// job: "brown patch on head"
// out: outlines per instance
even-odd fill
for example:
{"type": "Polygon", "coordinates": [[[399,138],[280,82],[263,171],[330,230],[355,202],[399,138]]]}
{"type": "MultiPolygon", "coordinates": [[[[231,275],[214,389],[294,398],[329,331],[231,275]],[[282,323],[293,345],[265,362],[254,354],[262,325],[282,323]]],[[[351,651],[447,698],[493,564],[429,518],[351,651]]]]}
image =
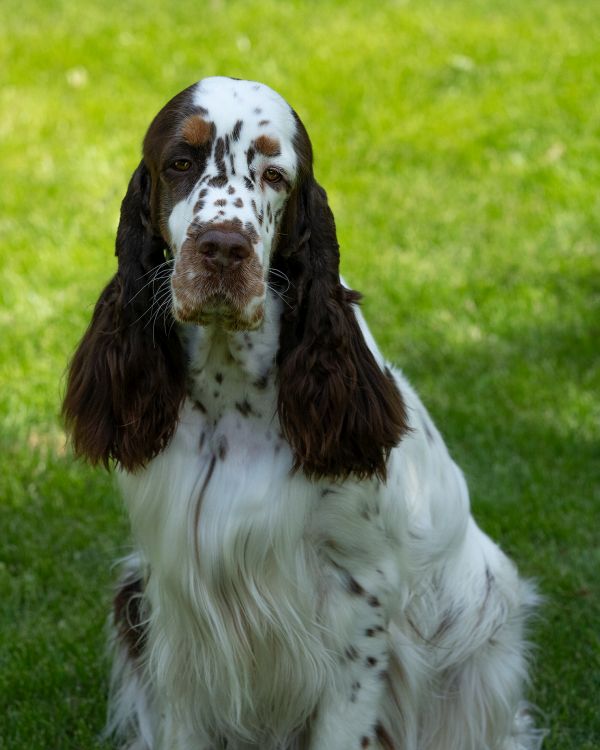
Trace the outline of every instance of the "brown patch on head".
{"type": "Polygon", "coordinates": [[[254,148],[260,153],[266,156],[273,157],[281,155],[281,148],[279,140],[265,135],[260,135],[254,142],[254,148]]]}
{"type": "Polygon", "coordinates": [[[200,146],[205,144],[211,139],[213,131],[213,124],[208,122],[198,115],[193,115],[186,118],[183,124],[181,133],[184,140],[189,144],[193,146],[200,146]]]}

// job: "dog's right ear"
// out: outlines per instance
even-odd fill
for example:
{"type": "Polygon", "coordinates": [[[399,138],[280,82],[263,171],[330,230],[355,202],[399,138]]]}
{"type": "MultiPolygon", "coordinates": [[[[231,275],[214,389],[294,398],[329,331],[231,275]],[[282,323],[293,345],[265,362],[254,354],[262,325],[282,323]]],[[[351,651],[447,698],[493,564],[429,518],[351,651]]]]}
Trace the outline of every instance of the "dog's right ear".
{"type": "MultiPolygon", "coordinates": [[[[294,469],[301,469],[310,478],[345,479],[352,475],[359,480],[375,477],[385,481],[389,453],[409,431],[408,418],[403,398],[390,373],[378,364],[361,331],[354,308],[361,295],[343,286],[339,274],[339,251],[334,218],[328,204],[326,193],[309,173],[290,196],[282,224],[282,238],[275,255],[273,269],[290,282],[285,298],[287,305],[281,317],[280,343],[277,358],[279,369],[278,412],[282,430],[294,452],[294,469]]],[[[278,283],[276,274],[272,283],[278,283]]]]}
{"type": "Polygon", "coordinates": [[[151,177],[143,159],[132,177],[122,204],[116,243],[119,270],[103,291],[96,305],[91,322],[70,363],[67,386],[62,411],[76,454],[95,464],[100,463],[108,467],[112,458],[130,472],[142,466],[166,447],[175,429],[180,406],[186,392],[185,358],[170,310],[164,309],[161,293],[167,293],[170,263],[164,259],[165,241],[153,231],[150,210],[151,177]]]}

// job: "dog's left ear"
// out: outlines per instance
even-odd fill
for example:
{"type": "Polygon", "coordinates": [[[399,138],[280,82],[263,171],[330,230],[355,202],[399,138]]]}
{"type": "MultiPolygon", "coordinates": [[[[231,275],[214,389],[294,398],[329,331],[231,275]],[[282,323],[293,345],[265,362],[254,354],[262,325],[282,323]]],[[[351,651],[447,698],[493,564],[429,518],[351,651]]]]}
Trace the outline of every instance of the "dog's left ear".
{"type": "Polygon", "coordinates": [[[71,361],[62,412],[71,436],[75,453],[94,464],[101,463],[108,467],[111,458],[131,472],[144,465],[166,447],[176,426],[180,405],[186,393],[184,354],[169,311],[154,322],[153,315],[158,315],[165,287],[159,270],[165,265],[164,240],[153,231],[150,214],[151,177],[143,160],[134,173],[123,201],[116,241],[118,271],[103,291],[96,305],[91,322],[71,361]]]}
{"type": "Polygon", "coordinates": [[[282,241],[276,252],[273,264],[289,278],[293,305],[283,313],[278,357],[279,371],[278,411],[283,431],[295,454],[295,469],[301,468],[309,477],[345,478],[351,475],[361,479],[376,476],[385,481],[387,459],[390,451],[402,438],[408,429],[405,405],[391,375],[381,369],[367,345],[358,324],[353,306],[358,303],[361,295],[344,287],[339,278],[339,251],[334,220],[325,192],[309,174],[290,198],[283,221],[282,241]]]}

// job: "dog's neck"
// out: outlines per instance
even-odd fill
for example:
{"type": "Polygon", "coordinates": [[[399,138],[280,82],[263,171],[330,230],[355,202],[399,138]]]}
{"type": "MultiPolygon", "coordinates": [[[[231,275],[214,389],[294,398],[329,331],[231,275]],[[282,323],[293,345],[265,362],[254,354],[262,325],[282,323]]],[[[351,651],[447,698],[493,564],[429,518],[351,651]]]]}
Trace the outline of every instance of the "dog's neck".
{"type": "Polygon", "coordinates": [[[281,307],[280,300],[269,293],[266,303],[264,318],[259,328],[253,331],[227,332],[217,321],[209,326],[182,325],[180,331],[188,355],[189,391],[192,400],[212,421],[218,421],[226,412],[237,410],[243,417],[260,412],[274,408],[276,369],[276,356],[279,344],[279,334],[281,307]]]}

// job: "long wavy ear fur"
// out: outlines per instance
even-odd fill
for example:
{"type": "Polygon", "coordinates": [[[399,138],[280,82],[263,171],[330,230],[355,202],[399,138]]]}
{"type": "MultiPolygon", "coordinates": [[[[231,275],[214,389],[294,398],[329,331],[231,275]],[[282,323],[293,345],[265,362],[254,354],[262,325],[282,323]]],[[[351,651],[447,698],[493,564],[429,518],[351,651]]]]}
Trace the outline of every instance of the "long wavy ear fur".
{"type": "Polygon", "coordinates": [[[278,357],[279,371],[278,411],[283,430],[295,454],[295,469],[301,469],[310,477],[344,478],[353,475],[360,479],[376,476],[385,481],[387,459],[390,451],[408,430],[405,406],[391,376],[380,368],[366,344],[352,307],[360,298],[359,293],[344,288],[339,279],[339,250],[333,216],[328,206],[325,192],[309,173],[290,200],[274,265],[289,277],[292,294],[296,297],[290,309],[283,314],[278,357]]]}
{"type": "Polygon", "coordinates": [[[185,395],[185,365],[183,351],[168,314],[154,325],[151,320],[153,297],[160,290],[152,281],[153,274],[164,261],[164,241],[155,235],[151,226],[149,204],[150,176],[143,160],[134,173],[123,201],[116,241],[119,270],[103,291],[96,305],[91,322],[78,347],[69,367],[67,387],[62,412],[71,436],[75,453],[95,464],[100,463],[108,466],[112,458],[129,471],[139,468],[166,447],[175,428],[181,402],[185,395]]]}

